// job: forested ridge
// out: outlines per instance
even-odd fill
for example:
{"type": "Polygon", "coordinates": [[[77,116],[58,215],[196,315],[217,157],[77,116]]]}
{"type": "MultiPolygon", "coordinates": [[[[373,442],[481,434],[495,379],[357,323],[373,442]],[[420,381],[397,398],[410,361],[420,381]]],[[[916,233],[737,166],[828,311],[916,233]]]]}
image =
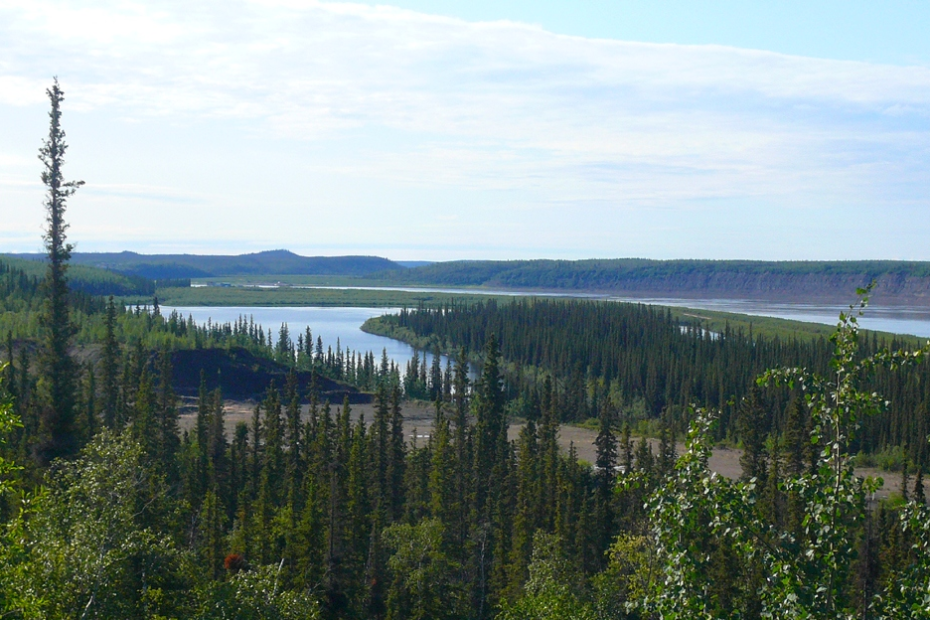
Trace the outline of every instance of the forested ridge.
{"type": "Polygon", "coordinates": [[[850,291],[878,279],[875,297],[885,302],[901,302],[927,299],[930,295],[930,263],[912,261],[777,261],[608,259],[573,260],[456,261],[436,263],[410,269],[377,274],[383,281],[410,284],[546,290],[586,291],[619,294],[645,294],[693,297],[721,296],[725,298],[787,300],[821,300],[846,301],[850,291]]]}
{"type": "MultiPolygon", "coordinates": [[[[880,283],[872,294],[879,303],[921,303],[930,297],[930,263],[914,261],[775,261],[609,259],[563,260],[469,261],[437,262],[404,269],[401,264],[381,257],[365,256],[304,257],[282,249],[233,256],[219,255],[149,255],[132,252],[106,253],[73,253],[76,277],[86,267],[96,267],[130,279],[138,286],[142,279],[159,280],[158,287],[185,286],[184,279],[217,277],[286,278],[298,276],[341,277],[342,284],[389,285],[455,286],[533,290],[578,291],[624,295],[660,295],[704,298],[713,297],[791,301],[846,301],[850,291],[876,280],[880,283]]],[[[45,260],[42,254],[21,254],[6,260],[33,262],[45,260]]],[[[98,294],[131,294],[110,290],[94,290],[98,294]]]]}
{"type": "MultiPolygon", "coordinates": [[[[113,295],[118,296],[153,295],[157,287],[176,286],[189,286],[189,280],[162,280],[157,282],[144,277],[127,275],[87,266],[72,266],[70,272],[70,286],[74,293],[100,296],[113,295]]],[[[30,280],[29,286],[35,289],[44,275],[46,268],[42,262],[22,259],[0,254],[0,274],[16,273],[18,277],[24,277],[30,280]]]]}
{"type": "MultiPolygon", "coordinates": [[[[158,280],[173,279],[185,279],[220,276],[261,275],[341,275],[356,276],[401,269],[400,265],[384,258],[371,256],[304,257],[285,250],[271,250],[257,253],[237,255],[151,254],[142,254],[127,251],[115,253],[89,252],[73,254],[72,260],[77,265],[98,267],[122,274],[158,280]]],[[[20,255],[22,259],[43,260],[45,255],[37,254],[20,255]]]]}

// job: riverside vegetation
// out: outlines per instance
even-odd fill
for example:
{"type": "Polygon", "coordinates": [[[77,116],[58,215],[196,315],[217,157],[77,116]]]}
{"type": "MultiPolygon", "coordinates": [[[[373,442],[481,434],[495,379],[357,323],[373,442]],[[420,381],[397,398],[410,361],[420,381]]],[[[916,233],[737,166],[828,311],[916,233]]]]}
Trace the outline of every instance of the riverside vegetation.
{"type": "Polygon", "coordinates": [[[926,462],[927,348],[894,350],[860,337],[856,318],[866,299],[841,319],[831,339],[783,342],[779,338],[685,328],[661,310],[580,302],[531,302],[417,309],[394,318],[411,333],[457,351],[455,366],[425,368],[417,360],[403,373],[373,356],[327,351],[307,333],[293,342],[284,325],[275,339],[244,319],[228,325],[200,325],[158,311],[124,310],[112,301],[69,291],[64,201],[79,185],[65,183],[60,171],[66,149],[59,123],[62,94],[56,83],[50,90],[51,130],[42,152],[48,191],[47,274],[42,283],[13,268],[0,274],[2,321],[8,332],[2,383],[10,395],[0,407],[0,520],[0,610],[11,618],[487,618],[515,619],[673,618],[922,618],[930,614],[930,512],[922,495],[926,462]],[[300,393],[293,372],[283,386],[270,385],[251,421],[225,436],[222,393],[200,389],[194,430],[180,435],[169,352],[176,347],[246,348],[286,366],[363,385],[376,395],[374,419],[352,421],[348,402],[336,411],[313,389],[300,393]],[[881,481],[854,477],[852,452],[895,444],[905,449],[915,491],[877,504],[869,498],[881,481]],[[558,422],[583,416],[598,419],[597,459],[593,466],[557,449],[558,422]],[[400,402],[407,394],[435,401],[434,431],[424,443],[404,440],[400,402]],[[712,442],[726,434],[744,445],[743,478],[731,482],[708,471],[712,442]],[[636,415],[658,420],[661,438],[658,453],[629,433],[636,415]],[[480,346],[481,373],[470,382],[464,348],[480,346]],[[516,442],[506,438],[511,413],[527,420],[516,442]],[[676,456],[674,434],[687,429],[686,450],[676,456]]]}

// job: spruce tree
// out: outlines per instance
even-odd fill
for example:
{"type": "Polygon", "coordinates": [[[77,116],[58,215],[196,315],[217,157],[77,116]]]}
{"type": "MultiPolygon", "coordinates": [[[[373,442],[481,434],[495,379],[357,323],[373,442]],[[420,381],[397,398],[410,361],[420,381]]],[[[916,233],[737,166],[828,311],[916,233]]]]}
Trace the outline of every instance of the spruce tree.
{"type": "Polygon", "coordinates": [[[92,362],[87,362],[85,370],[85,374],[84,397],[83,401],[84,407],[84,419],[83,424],[85,437],[89,440],[96,433],[97,429],[96,408],[97,408],[96,389],[96,379],[94,367],[92,362]]]}
{"type": "Polygon", "coordinates": [[[612,497],[616,479],[616,470],[618,458],[618,442],[613,431],[614,421],[614,413],[610,404],[605,399],[601,404],[599,419],[599,432],[595,441],[596,445],[596,476],[597,494],[595,499],[594,510],[597,532],[596,543],[601,555],[608,548],[613,538],[614,530],[614,517],[612,503],[612,497]]]}
{"type": "Polygon", "coordinates": [[[403,490],[406,450],[403,431],[403,418],[400,406],[400,390],[398,385],[392,387],[391,398],[391,413],[388,467],[387,477],[390,488],[390,511],[392,520],[397,521],[402,514],[404,497],[403,490]]]}
{"type": "Polygon", "coordinates": [[[476,449],[475,470],[479,480],[477,499],[479,514],[486,507],[488,494],[493,492],[490,486],[501,481],[488,478],[494,473],[498,458],[498,444],[501,433],[507,433],[504,418],[504,398],[500,365],[500,352],[496,339],[492,334],[486,346],[484,368],[477,386],[475,404],[477,442],[476,449]]]}
{"type": "Polygon", "coordinates": [[[449,509],[453,507],[455,500],[453,495],[455,491],[453,483],[454,460],[452,454],[451,434],[449,420],[444,414],[442,400],[437,400],[435,404],[435,416],[432,433],[430,437],[431,451],[431,462],[429,474],[430,515],[444,524],[451,522],[449,509]]]}
{"type": "Polygon", "coordinates": [[[809,437],[809,430],[807,426],[807,417],[804,407],[803,399],[799,395],[790,403],[785,433],[786,469],[788,475],[797,476],[804,472],[807,460],[806,456],[807,446],[810,442],[809,437]]]}
{"type": "Polygon", "coordinates": [[[429,397],[431,401],[435,401],[442,396],[443,390],[443,381],[439,348],[434,348],[430,372],[429,397]]]}
{"type": "Polygon", "coordinates": [[[175,482],[178,474],[177,469],[176,456],[180,446],[179,433],[179,414],[177,406],[177,397],[172,386],[172,376],[173,370],[170,352],[166,349],[162,349],[159,353],[157,360],[158,370],[158,380],[155,407],[155,414],[158,434],[157,447],[157,456],[169,481],[175,482]]]}
{"type": "Polygon", "coordinates": [[[373,490],[374,510],[382,516],[382,522],[387,520],[383,517],[390,511],[391,491],[388,487],[389,483],[390,446],[389,435],[390,413],[386,382],[382,380],[375,395],[376,403],[374,418],[370,434],[372,463],[373,467],[373,490]]]}
{"type": "Polygon", "coordinates": [[[517,459],[515,475],[516,491],[516,501],[510,557],[508,595],[514,600],[520,593],[528,575],[528,568],[532,553],[532,540],[538,525],[539,505],[539,486],[540,482],[537,468],[539,463],[536,425],[533,417],[529,417],[523,429],[521,429],[517,443],[517,459]]]}
{"type": "Polygon", "coordinates": [[[212,411],[209,417],[209,424],[206,449],[209,457],[209,476],[212,486],[216,486],[220,492],[224,489],[228,483],[227,442],[225,432],[225,413],[221,389],[217,387],[214,391],[211,399],[212,411]]]}
{"type": "Polygon", "coordinates": [[[913,496],[915,501],[921,505],[926,504],[926,495],[923,482],[923,467],[918,464],[915,471],[914,492],[913,496]]]}
{"type": "Polygon", "coordinates": [[[471,433],[468,416],[470,406],[467,358],[465,350],[461,349],[457,357],[454,372],[454,390],[451,394],[455,426],[453,438],[454,478],[453,504],[449,508],[449,514],[453,515],[454,522],[450,529],[453,548],[457,554],[456,558],[464,565],[468,553],[467,544],[470,523],[471,509],[475,506],[470,502],[473,487],[471,442],[471,433]]]}
{"type": "Polygon", "coordinates": [[[101,406],[103,422],[106,427],[112,429],[116,427],[118,416],[118,406],[119,402],[118,395],[120,351],[116,336],[116,309],[114,298],[110,295],[107,305],[105,319],[105,333],[101,366],[102,391],[103,401],[101,406]]]}
{"type": "Polygon", "coordinates": [[[209,456],[207,447],[210,422],[211,407],[210,394],[206,388],[205,372],[201,368],[196,418],[195,423],[195,442],[194,447],[195,479],[190,486],[197,493],[198,497],[203,495],[208,488],[209,468],[209,456]]]}
{"type": "Polygon", "coordinates": [[[743,479],[750,480],[754,478],[761,483],[766,479],[766,455],[765,444],[767,433],[765,426],[765,413],[758,388],[752,387],[740,406],[738,422],[738,428],[744,450],[740,460],[743,479]]]}
{"type": "Polygon", "coordinates": [[[83,181],[65,181],[62,169],[66,150],[65,133],[61,126],[61,102],[65,99],[56,77],[53,84],[46,92],[51,104],[49,134],[38,154],[43,166],[41,179],[47,190],[45,202],[47,228],[44,235],[48,261],[44,285],[46,297],[41,319],[43,331],[43,348],[40,360],[44,391],[44,401],[41,413],[37,455],[40,462],[46,463],[57,457],[68,457],[76,452],[78,445],[75,434],[75,410],[76,366],[68,351],[76,328],[71,319],[67,275],[68,264],[73,246],[65,241],[68,225],[64,220],[67,199],[82,185],[83,181]]]}

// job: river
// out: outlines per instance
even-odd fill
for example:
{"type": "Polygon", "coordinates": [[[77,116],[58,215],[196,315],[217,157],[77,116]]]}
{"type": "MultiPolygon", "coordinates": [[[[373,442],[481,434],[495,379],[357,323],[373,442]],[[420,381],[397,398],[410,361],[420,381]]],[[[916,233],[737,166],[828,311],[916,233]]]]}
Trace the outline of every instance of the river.
{"type": "MultiPolygon", "coordinates": [[[[759,316],[771,317],[831,325],[836,325],[840,311],[850,311],[847,304],[783,303],[749,300],[715,299],[641,298],[631,298],[609,297],[610,300],[720,311],[759,316]]],[[[891,306],[876,305],[868,306],[859,321],[860,326],[864,329],[900,334],[906,334],[930,338],[930,308],[923,306],[891,306]]]]}
{"type": "MultiPolygon", "coordinates": [[[[370,318],[398,312],[399,308],[320,307],[176,307],[164,306],[163,313],[175,310],[185,318],[190,315],[199,323],[206,323],[208,319],[214,323],[234,322],[241,316],[251,317],[276,339],[282,323],[287,323],[291,337],[295,340],[307,327],[311,329],[314,341],[320,336],[325,347],[348,347],[354,352],[366,353],[371,350],[379,361],[382,350],[403,370],[414,354],[414,349],[403,342],[363,332],[359,327],[370,318]]],[[[726,299],[628,298],[599,295],[544,293],[535,296],[586,298],[722,311],[835,325],[840,311],[849,309],[843,305],[784,303],[726,299]]],[[[887,306],[870,306],[860,322],[863,328],[888,332],[930,337],[930,309],[925,307],[887,306]]],[[[472,290],[427,288],[405,288],[397,290],[413,290],[425,292],[453,292],[465,294],[488,294],[529,295],[512,291],[472,290]]],[[[445,368],[446,358],[441,357],[441,363],[445,368]]],[[[431,355],[427,355],[427,363],[431,363],[431,355]]]]}
{"type": "MultiPolygon", "coordinates": [[[[414,355],[414,349],[405,343],[389,338],[364,332],[359,328],[369,318],[399,312],[399,308],[317,307],[182,307],[162,306],[162,312],[165,316],[175,309],[184,319],[191,315],[198,324],[204,324],[209,320],[213,323],[233,323],[241,316],[250,317],[267,332],[270,330],[276,342],[281,324],[286,323],[292,340],[296,341],[299,334],[303,334],[308,326],[311,330],[314,344],[318,336],[322,338],[324,350],[328,347],[336,348],[338,342],[343,351],[347,346],[353,352],[366,353],[370,351],[376,355],[376,363],[380,363],[382,350],[399,366],[402,375],[407,364],[414,355]]],[[[445,370],[446,359],[443,355],[441,362],[445,370]]],[[[427,355],[427,363],[432,363],[432,355],[427,355]]]]}
{"type": "MultiPolygon", "coordinates": [[[[377,287],[297,286],[296,288],[344,290],[389,290],[393,291],[471,295],[526,296],[563,298],[576,298],[638,303],[710,310],[779,318],[831,325],[836,325],[840,311],[848,311],[848,305],[793,302],[776,302],[734,299],[705,299],[662,297],[626,297],[595,293],[573,292],[533,292],[496,289],[465,289],[434,287],[377,287]]],[[[914,305],[870,305],[860,321],[860,326],[865,329],[930,338],[930,307],[914,305]]]]}

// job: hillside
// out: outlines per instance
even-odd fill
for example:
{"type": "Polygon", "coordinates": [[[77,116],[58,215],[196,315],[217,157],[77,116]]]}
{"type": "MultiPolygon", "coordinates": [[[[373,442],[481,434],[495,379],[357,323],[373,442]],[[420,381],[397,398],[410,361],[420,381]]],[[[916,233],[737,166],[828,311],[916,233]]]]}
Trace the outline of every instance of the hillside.
{"type": "MultiPolygon", "coordinates": [[[[191,397],[197,396],[200,385],[200,377],[203,376],[207,389],[211,391],[219,386],[225,398],[261,400],[273,380],[280,389],[286,384],[289,368],[268,358],[260,357],[241,347],[232,347],[228,349],[206,349],[178,350],[172,353],[173,387],[178,394],[191,397]]],[[[337,405],[342,403],[347,396],[350,403],[357,404],[370,402],[370,395],[362,393],[355,387],[336,382],[324,376],[317,376],[317,385],[321,398],[337,405]]],[[[311,384],[311,373],[299,370],[296,374],[300,393],[307,393],[311,384]]]]}
{"type": "Polygon", "coordinates": [[[623,295],[672,295],[680,297],[715,297],[752,299],[826,301],[849,299],[857,287],[866,286],[872,279],[879,281],[873,299],[887,303],[930,303],[930,263],[897,261],[836,261],[832,262],[794,261],[788,262],[618,259],[600,260],[455,261],[378,274],[382,281],[398,284],[407,284],[571,291],[576,290],[593,291],[623,295]]]}
{"type": "MultiPolygon", "coordinates": [[[[138,275],[122,274],[87,265],[77,264],[71,264],[68,270],[69,283],[72,289],[91,295],[114,295],[118,296],[141,295],[152,295],[155,291],[156,283],[149,279],[138,275]]],[[[30,255],[30,259],[8,255],[0,255],[0,262],[10,268],[24,273],[28,277],[41,279],[45,277],[46,267],[44,263],[45,255],[30,255]]]]}
{"type": "MultiPolygon", "coordinates": [[[[75,265],[86,265],[121,273],[153,279],[173,279],[254,275],[344,275],[357,276],[403,269],[400,265],[384,258],[369,256],[303,257],[286,250],[274,250],[242,255],[142,254],[131,252],[107,253],[74,253],[71,262],[75,265]]],[[[16,256],[29,260],[45,259],[43,254],[22,254],[16,256]]]]}

